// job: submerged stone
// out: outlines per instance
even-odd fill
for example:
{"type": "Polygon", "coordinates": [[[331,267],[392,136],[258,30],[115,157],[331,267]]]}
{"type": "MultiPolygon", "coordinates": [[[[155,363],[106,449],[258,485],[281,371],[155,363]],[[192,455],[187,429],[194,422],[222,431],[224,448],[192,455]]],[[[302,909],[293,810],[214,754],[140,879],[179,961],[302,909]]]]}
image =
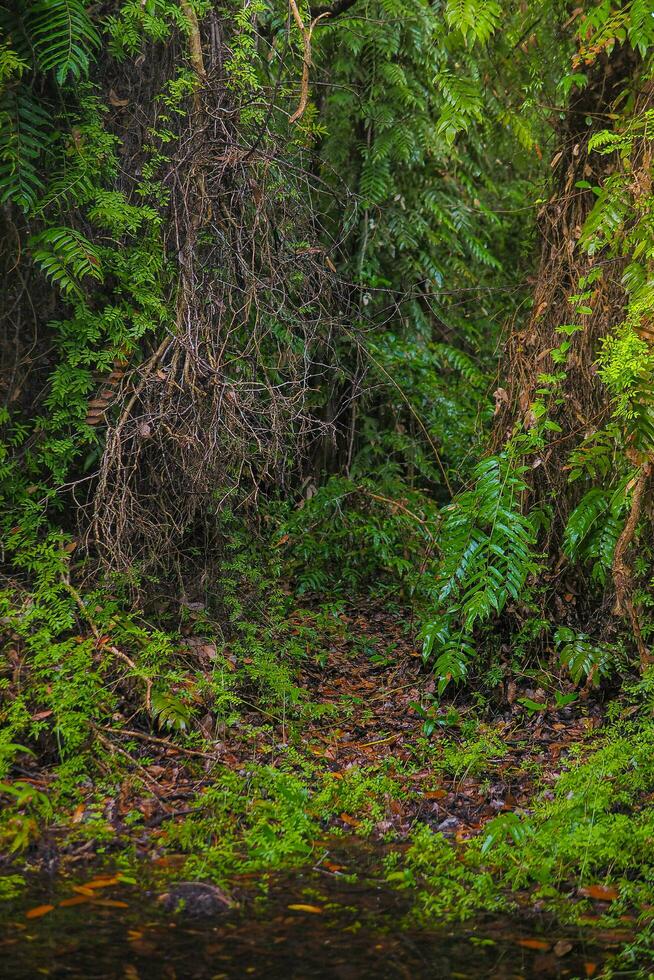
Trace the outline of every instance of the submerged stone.
{"type": "Polygon", "coordinates": [[[167,892],[158,897],[167,912],[180,913],[190,917],[203,917],[212,916],[225,911],[234,905],[232,899],[218,887],[209,883],[199,882],[178,882],[171,885],[167,892]]]}

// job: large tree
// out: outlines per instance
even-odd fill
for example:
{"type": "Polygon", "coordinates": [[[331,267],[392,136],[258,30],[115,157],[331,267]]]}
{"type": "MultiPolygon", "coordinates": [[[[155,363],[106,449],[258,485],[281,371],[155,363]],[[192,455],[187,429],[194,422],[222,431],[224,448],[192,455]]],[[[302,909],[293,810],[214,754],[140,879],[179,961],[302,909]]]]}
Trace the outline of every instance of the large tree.
{"type": "Polygon", "coordinates": [[[653,19],[646,3],[601,4],[586,13],[576,8],[564,27],[574,33],[576,51],[560,89],[568,94],[555,116],[556,144],[551,158],[552,188],[538,215],[540,258],[535,275],[531,315],[513,318],[500,368],[491,456],[477,467],[474,483],[444,512],[443,555],[436,591],[436,614],[425,630],[427,652],[435,651],[441,684],[462,677],[476,653],[474,644],[480,621],[502,615],[507,638],[520,632],[522,650],[526,638],[561,656],[576,678],[608,669],[609,648],[618,624],[612,612],[628,621],[627,643],[633,638],[643,664],[648,661],[647,634],[652,628],[638,611],[649,603],[645,586],[652,573],[646,505],[654,450],[652,314],[654,302],[651,165],[653,19]]]}

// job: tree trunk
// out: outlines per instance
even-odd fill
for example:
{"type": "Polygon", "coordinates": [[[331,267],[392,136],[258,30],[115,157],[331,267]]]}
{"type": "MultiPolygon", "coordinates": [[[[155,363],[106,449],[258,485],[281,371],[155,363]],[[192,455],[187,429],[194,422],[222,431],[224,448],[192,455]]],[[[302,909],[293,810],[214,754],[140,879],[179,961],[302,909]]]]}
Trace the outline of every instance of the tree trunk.
{"type": "Polygon", "coordinates": [[[600,340],[621,320],[626,298],[621,282],[621,272],[625,259],[601,257],[602,275],[593,285],[590,314],[579,316],[569,298],[579,292],[579,280],[599,264],[578,245],[583,227],[596,199],[591,189],[577,186],[580,181],[593,186],[601,184],[614,168],[614,155],[588,154],[590,136],[606,127],[615,100],[626,89],[638,66],[638,56],[630,49],[616,46],[610,56],[603,56],[595,65],[587,87],[574,98],[560,132],[560,141],[550,163],[556,177],[555,191],[539,213],[541,251],[533,298],[533,310],[526,325],[515,325],[508,338],[504,359],[504,381],[495,394],[497,406],[493,440],[494,449],[499,449],[517,428],[529,429],[537,423],[532,409],[543,383],[540,376],[561,371],[550,356],[565,338],[556,328],[575,321],[583,324],[583,329],[572,336],[565,366],[566,375],[557,394],[557,403],[549,405],[549,416],[562,430],[548,433],[546,446],[533,463],[527,507],[548,503],[555,510],[545,546],[553,565],[558,564],[560,543],[566,520],[577,499],[575,485],[569,485],[567,464],[570,453],[586,437],[604,425],[612,412],[608,393],[597,373],[596,361],[600,340]]]}

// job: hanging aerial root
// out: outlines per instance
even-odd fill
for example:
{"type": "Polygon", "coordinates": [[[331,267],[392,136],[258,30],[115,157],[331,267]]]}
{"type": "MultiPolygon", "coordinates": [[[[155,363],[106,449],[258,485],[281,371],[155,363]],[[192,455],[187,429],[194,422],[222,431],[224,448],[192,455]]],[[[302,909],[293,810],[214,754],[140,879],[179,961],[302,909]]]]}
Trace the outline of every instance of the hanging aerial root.
{"type": "Polygon", "coordinates": [[[200,81],[206,81],[206,71],[202,49],[202,42],[197,15],[191,3],[187,0],[180,0],[181,7],[188,24],[189,30],[189,50],[191,61],[200,81]]]}
{"type": "Polygon", "coordinates": [[[169,312],[160,345],[140,362],[136,355],[120,391],[124,401],[107,414],[104,399],[97,406],[98,422],[107,422],[107,432],[85,541],[104,567],[129,575],[134,590],[153,576],[175,577],[183,590],[189,589],[189,544],[197,558],[197,582],[223,545],[217,514],[222,501],[235,494],[244,514],[263,488],[278,488],[308,467],[317,448],[334,438],[335,424],[313,400],[317,387],[337,384],[335,339],[343,330],[346,288],[335,281],[325,261],[323,246],[297,250],[297,241],[320,242],[323,232],[307,202],[311,200],[312,173],[288,169],[280,140],[266,127],[267,153],[255,149],[244,151],[237,104],[228,86],[220,50],[201,38],[191,16],[188,53],[199,79],[186,115],[176,118],[179,139],[162,180],[170,189],[164,246],[171,270],[177,265],[176,282],[169,285],[169,312]],[[280,196],[277,188],[290,182],[303,192],[280,196]]]}
{"type": "Polygon", "coordinates": [[[311,21],[309,28],[306,28],[295,0],[289,0],[292,13],[302,37],[303,45],[303,66],[301,84],[301,93],[298,107],[289,119],[289,123],[293,124],[301,118],[304,113],[308,103],[309,91],[309,76],[312,63],[311,46],[312,33],[319,20],[329,15],[329,11],[321,13],[311,21]]]}

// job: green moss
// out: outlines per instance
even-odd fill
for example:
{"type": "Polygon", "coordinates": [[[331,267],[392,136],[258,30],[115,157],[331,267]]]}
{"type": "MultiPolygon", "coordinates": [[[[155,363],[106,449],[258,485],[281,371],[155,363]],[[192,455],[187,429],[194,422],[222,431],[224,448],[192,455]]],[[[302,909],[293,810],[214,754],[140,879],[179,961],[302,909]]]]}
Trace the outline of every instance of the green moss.
{"type": "Polygon", "coordinates": [[[466,853],[452,844],[440,834],[423,825],[418,827],[412,836],[410,847],[404,855],[394,851],[386,860],[386,879],[402,889],[415,889],[414,908],[409,918],[426,922],[458,920],[467,919],[481,911],[507,909],[509,903],[498,888],[498,883],[490,872],[480,868],[475,861],[468,861],[466,853]]]}
{"type": "Polygon", "coordinates": [[[304,759],[301,767],[276,768],[251,765],[241,774],[225,769],[215,774],[213,785],[202,793],[198,800],[196,812],[180,823],[166,825],[165,847],[190,855],[184,870],[188,876],[206,877],[223,883],[236,873],[272,870],[305,864],[315,859],[317,843],[326,833],[339,834],[331,822],[345,813],[356,826],[357,836],[367,836],[385,815],[389,801],[401,798],[404,792],[400,784],[387,774],[375,773],[354,767],[337,778],[331,772],[320,772],[313,763],[304,759]]]}
{"type": "Polygon", "coordinates": [[[27,883],[24,877],[19,874],[8,874],[0,876],[0,902],[5,901],[11,901],[19,896],[25,888],[27,883]]]}

